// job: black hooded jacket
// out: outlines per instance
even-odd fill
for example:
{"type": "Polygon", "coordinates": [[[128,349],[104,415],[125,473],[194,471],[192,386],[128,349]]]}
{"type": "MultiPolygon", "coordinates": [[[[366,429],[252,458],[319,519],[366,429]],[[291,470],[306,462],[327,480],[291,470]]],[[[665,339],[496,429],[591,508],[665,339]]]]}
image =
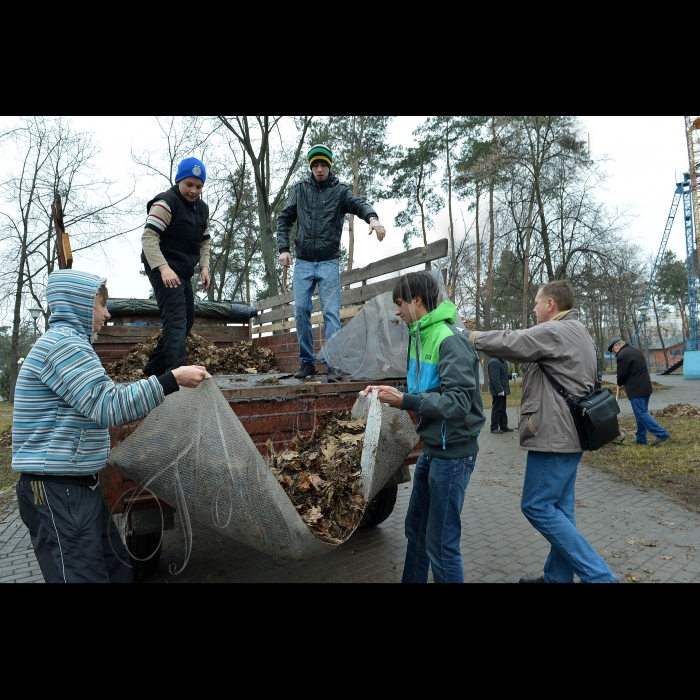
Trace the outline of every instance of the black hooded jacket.
{"type": "Polygon", "coordinates": [[[297,222],[297,231],[295,241],[295,254],[296,258],[312,262],[317,262],[340,258],[340,244],[345,214],[353,214],[368,223],[371,217],[378,218],[377,214],[365,200],[354,195],[348,186],[341,183],[331,171],[327,180],[318,183],[313,175],[295,184],[289,200],[277,218],[277,239],[279,253],[290,252],[290,233],[293,223],[297,222]]]}

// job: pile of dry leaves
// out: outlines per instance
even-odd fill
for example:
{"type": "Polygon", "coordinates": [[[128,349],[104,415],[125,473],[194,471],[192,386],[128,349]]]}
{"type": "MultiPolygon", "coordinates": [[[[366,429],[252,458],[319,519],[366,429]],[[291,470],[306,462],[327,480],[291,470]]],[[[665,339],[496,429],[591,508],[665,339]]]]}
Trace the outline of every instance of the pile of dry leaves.
{"type": "MultiPolygon", "coordinates": [[[[267,348],[257,346],[251,341],[237,341],[229,347],[221,349],[197,334],[190,333],[186,342],[186,364],[205,366],[209,374],[234,374],[275,373],[277,370],[273,353],[267,348]]],[[[151,353],[156,346],[162,334],[161,330],[149,338],[146,342],[137,344],[122,358],[110,364],[105,371],[115,382],[128,382],[145,378],[142,371],[151,353]]]]}
{"type": "Polygon", "coordinates": [[[315,430],[297,435],[283,452],[275,453],[271,440],[266,443],[270,457],[269,465],[274,475],[307,525],[318,538],[333,544],[340,544],[350,536],[361,519],[366,505],[365,499],[358,491],[361,470],[360,466],[366,423],[365,418],[353,419],[349,410],[318,414],[318,423],[315,430]]]}
{"type": "Polygon", "coordinates": [[[12,427],[10,426],[9,428],[0,434],[0,446],[12,446],[12,427]]]}
{"type": "Polygon", "coordinates": [[[651,415],[656,417],[675,416],[700,417],[700,408],[696,406],[688,404],[673,404],[657,410],[650,412],[651,415]]]}

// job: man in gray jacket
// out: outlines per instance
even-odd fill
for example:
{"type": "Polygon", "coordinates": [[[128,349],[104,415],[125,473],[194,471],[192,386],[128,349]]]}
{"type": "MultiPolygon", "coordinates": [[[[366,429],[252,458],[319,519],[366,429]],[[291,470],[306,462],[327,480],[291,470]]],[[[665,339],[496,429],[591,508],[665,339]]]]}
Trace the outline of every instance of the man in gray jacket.
{"type": "Polygon", "coordinates": [[[519,430],[521,448],[528,451],[521,503],[522,512],[533,526],[550,542],[551,548],[541,576],[534,578],[521,578],[520,583],[574,583],[574,574],[584,583],[616,583],[617,579],[605,562],[576,528],[574,487],[582,450],[572,416],[563,398],[557,394],[538,364],[543,365],[552,377],[574,396],[583,396],[593,391],[597,377],[597,358],[593,341],[578,317],[578,311],[573,308],[574,296],[568,280],[550,282],[539,289],[534,307],[537,323],[536,327],[514,331],[473,332],[470,337],[476,349],[516,363],[529,363],[523,378],[523,389],[519,430]]]}

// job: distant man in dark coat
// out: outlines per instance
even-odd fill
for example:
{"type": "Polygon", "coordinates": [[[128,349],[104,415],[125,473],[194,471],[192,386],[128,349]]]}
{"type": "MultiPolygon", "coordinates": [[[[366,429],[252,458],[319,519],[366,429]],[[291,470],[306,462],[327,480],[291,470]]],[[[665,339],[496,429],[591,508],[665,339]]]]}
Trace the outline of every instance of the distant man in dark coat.
{"type": "Polygon", "coordinates": [[[614,352],[617,358],[617,386],[624,386],[628,398],[635,416],[637,427],[635,443],[647,445],[647,431],[657,438],[650,446],[657,446],[670,438],[670,433],[658,424],[648,411],[649,400],[653,390],[651,381],[644,354],[641,350],[626,343],[619,337],[613,339],[608,347],[608,352],[614,352]]]}
{"type": "Polygon", "coordinates": [[[498,434],[509,432],[514,432],[514,429],[509,428],[507,423],[506,398],[511,393],[509,386],[507,368],[504,360],[495,357],[490,359],[488,364],[489,386],[490,393],[492,397],[492,407],[490,427],[491,432],[498,434]]]}

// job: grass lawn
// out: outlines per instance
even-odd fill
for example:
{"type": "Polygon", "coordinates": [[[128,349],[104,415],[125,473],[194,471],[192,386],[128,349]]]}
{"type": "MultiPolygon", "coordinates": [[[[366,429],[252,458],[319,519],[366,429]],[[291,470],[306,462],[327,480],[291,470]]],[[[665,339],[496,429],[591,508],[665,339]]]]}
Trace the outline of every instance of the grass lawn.
{"type": "Polygon", "coordinates": [[[603,469],[636,486],[658,490],[674,498],[695,512],[700,512],[700,417],[662,416],[657,418],[658,423],[671,433],[671,439],[656,447],[632,444],[635,438],[636,424],[633,417],[623,417],[618,421],[625,440],[625,445],[609,444],[597,451],[585,452],[583,458],[584,463],[603,469]]]}
{"type": "MultiPolygon", "coordinates": [[[[0,445],[0,494],[4,491],[15,484],[19,478],[19,473],[12,471],[11,466],[11,446],[0,445]]],[[[4,433],[12,424],[12,419],[13,405],[5,401],[0,403],[0,434],[4,433]]]]}

